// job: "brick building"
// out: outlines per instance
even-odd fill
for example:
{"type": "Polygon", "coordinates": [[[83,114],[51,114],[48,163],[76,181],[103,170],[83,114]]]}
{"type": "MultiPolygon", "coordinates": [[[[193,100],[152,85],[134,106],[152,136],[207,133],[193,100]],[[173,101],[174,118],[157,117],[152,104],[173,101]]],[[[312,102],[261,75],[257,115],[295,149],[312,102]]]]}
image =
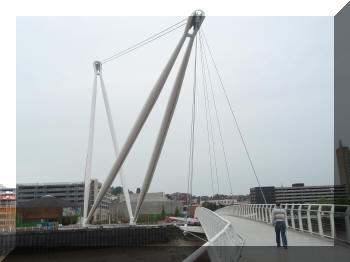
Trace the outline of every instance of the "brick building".
{"type": "Polygon", "coordinates": [[[81,213],[81,205],[60,199],[54,197],[49,195],[31,200],[17,205],[17,212],[19,216],[22,223],[48,222],[57,222],[62,223],[63,216],[68,216],[73,214],[68,214],[67,210],[75,210],[78,217],[81,213]]]}

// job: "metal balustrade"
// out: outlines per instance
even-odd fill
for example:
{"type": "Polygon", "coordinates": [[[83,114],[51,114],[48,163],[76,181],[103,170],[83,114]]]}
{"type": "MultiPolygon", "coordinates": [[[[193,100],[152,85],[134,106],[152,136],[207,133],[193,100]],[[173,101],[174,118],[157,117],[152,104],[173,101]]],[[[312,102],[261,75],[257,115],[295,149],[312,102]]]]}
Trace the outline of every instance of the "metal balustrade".
{"type": "MultiPolygon", "coordinates": [[[[350,242],[350,205],[318,204],[281,204],[281,207],[286,210],[287,214],[286,226],[291,229],[333,239],[336,239],[350,242]]],[[[221,216],[235,216],[248,218],[254,220],[271,224],[272,222],[272,211],[275,205],[271,204],[238,204],[222,208],[215,212],[221,216]]]]}
{"type": "Polygon", "coordinates": [[[235,231],[231,222],[227,220],[221,216],[210,210],[202,207],[197,207],[195,213],[195,217],[199,220],[208,240],[203,246],[198,249],[183,261],[188,262],[195,261],[199,257],[206,251],[208,252],[211,261],[237,261],[239,258],[241,250],[244,244],[244,239],[235,231]]]}

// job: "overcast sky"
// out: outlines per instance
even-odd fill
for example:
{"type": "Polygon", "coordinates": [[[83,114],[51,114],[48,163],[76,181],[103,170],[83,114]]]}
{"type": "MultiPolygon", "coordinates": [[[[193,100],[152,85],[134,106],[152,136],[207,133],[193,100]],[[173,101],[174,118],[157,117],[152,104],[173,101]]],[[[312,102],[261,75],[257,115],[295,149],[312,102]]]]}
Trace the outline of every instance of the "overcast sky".
{"type": "MultiPolygon", "coordinates": [[[[309,185],[333,184],[333,17],[206,17],[203,26],[245,139],[262,186],[289,186],[297,181],[309,185]]],[[[87,147],[93,75],[92,61],[104,59],[183,19],[183,17],[17,17],[17,183],[71,182],[83,180],[87,147]]],[[[119,145],[122,146],[148,95],[184,30],[180,29],[119,59],[103,65],[103,74],[109,97],[119,145]]],[[[168,193],[187,190],[188,161],[190,134],[194,56],[192,52],[180,97],[151,187],[149,192],[162,191],[168,193]]],[[[232,186],[234,194],[248,194],[250,188],[257,184],[216,76],[211,68],[215,96],[222,127],[232,186]]],[[[157,103],[123,166],[129,187],[134,191],[141,186],[173,81],[183,54],[179,58],[157,103]]],[[[193,194],[212,195],[202,83],[199,73],[197,100],[193,194]]],[[[100,89],[98,89],[92,176],[103,182],[115,159],[100,89]]],[[[214,133],[220,193],[230,193],[218,132],[216,126],[214,133]]],[[[120,185],[120,180],[118,176],[113,185],[120,185]]]]}

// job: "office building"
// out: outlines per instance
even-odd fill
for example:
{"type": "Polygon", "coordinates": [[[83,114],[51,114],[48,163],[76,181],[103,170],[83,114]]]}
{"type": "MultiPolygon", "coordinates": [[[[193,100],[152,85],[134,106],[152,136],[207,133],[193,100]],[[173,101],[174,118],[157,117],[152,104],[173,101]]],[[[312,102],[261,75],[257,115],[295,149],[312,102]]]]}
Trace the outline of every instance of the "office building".
{"type": "Polygon", "coordinates": [[[341,185],[345,185],[347,192],[349,198],[350,192],[350,151],[348,147],[343,146],[341,141],[339,141],[339,147],[336,151],[338,168],[339,173],[340,183],[341,185]]]}
{"type": "Polygon", "coordinates": [[[275,203],[275,189],[273,186],[269,186],[267,187],[255,187],[250,189],[250,202],[253,204],[265,204],[264,197],[265,197],[266,203],[269,204],[275,203]]]}
{"type": "Polygon", "coordinates": [[[277,202],[284,203],[316,203],[320,199],[332,200],[346,198],[347,196],[345,187],[341,185],[335,185],[313,186],[306,186],[298,184],[297,185],[293,184],[295,185],[291,187],[275,187],[275,197],[277,202]]]}
{"type": "Polygon", "coordinates": [[[9,231],[15,228],[16,206],[16,195],[15,188],[7,188],[1,185],[0,186],[0,232],[3,231],[9,231]]]}
{"type": "MultiPolygon", "coordinates": [[[[83,207],[84,203],[84,182],[75,182],[71,183],[43,183],[21,184],[17,184],[17,204],[20,205],[28,201],[43,197],[49,195],[59,199],[71,202],[83,207]]],[[[101,203],[97,209],[94,214],[93,220],[108,220],[109,212],[109,206],[112,200],[112,196],[110,192],[105,195],[105,196],[101,203]]],[[[89,209],[91,208],[93,203],[97,196],[98,192],[101,187],[101,183],[96,179],[92,179],[90,185],[89,209]]]]}
{"type": "MultiPolygon", "coordinates": [[[[302,183],[296,183],[289,187],[260,187],[263,192],[267,203],[270,204],[277,202],[284,203],[315,203],[321,199],[331,200],[338,199],[343,199],[347,197],[346,189],[344,185],[332,185],[310,186],[306,186],[302,183]]],[[[259,187],[255,187],[250,189],[250,196],[252,204],[265,204],[259,187]]]]}

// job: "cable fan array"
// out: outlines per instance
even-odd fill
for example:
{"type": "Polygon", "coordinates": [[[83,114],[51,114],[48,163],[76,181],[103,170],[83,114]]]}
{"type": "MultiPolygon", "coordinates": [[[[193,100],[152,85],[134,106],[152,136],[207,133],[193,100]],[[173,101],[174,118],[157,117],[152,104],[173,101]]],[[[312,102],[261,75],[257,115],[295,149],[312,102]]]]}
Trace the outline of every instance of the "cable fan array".
{"type": "MultiPolygon", "coordinates": [[[[221,89],[224,95],[229,109],[232,116],[234,125],[237,129],[250,165],[260,189],[264,202],[267,203],[263,192],[250,155],[248,150],[241,130],[234,112],[221,76],[217,67],[203,29],[201,28],[197,37],[199,40],[200,59],[202,84],[204,103],[204,108],[206,127],[206,132],[208,148],[209,163],[210,177],[212,196],[219,195],[220,193],[220,188],[218,166],[218,151],[221,149],[224,161],[226,177],[227,182],[231,196],[233,195],[230,170],[227,153],[223,137],[222,127],[216,102],[212,77],[210,70],[209,63],[214,67],[216,75],[218,77],[221,89]],[[214,139],[214,130],[218,131],[220,143],[220,148],[217,150],[217,144],[214,139]]],[[[193,186],[193,180],[194,172],[193,168],[195,139],[194,138],[196,118],[196,92],[198,83],[197,79],[197,47],[196,50],[194,68],[193,96],[192,103],[192,115],[190,133],[191,133],[190,144],[189,162],[188,167],[187,196],[187,202],[190,206],[192,202],[193,186]]],[[[189,208],[187,211],[187,217],[189,214],[189,208]]]]}
{"type": "MultiPolygon", "coordinates": [[[[193,190],[195,142],[196,112],[197,80],[197,70],[200,66],[201,71],[203,94],[205,108],[206,138],[208,145],[209,164],[211,188],[213,196],[220,193],[218,162],[218,153],[221,149],[224,162],[226,178],[230,194],[233,194],[229,164],[222,131],[222,126],[214,93],[214,86],[209,64],[213,65],[220,82],[220,87],[223,92],[249,161],[259,187],[260,183],[237,120],[235,115],[218,69],[216,65],[206,37],[201,27],[204,17],[204,12],[197,10],[186,20],[182,20],[171,26],[122,51],[99,62],[94,62],[95,75],[93,87],[89,138],[85,177],[84,210],[84,224],[88,222],[113,182],[118,173],[120,173],[125,197],[131,224],[134,223],[134,216],[137,219],[142,204],[150,186],[168,131],[180,93],[184,77],[190,56],[193,44],[195,44],[193,93],[192,102],[192,114],[190,130],[190,139],[188,167],[187,196],[187,203],[191,203],[193,190]],[[164,69],[156,82],[123,146],[119,153],[106,90],[102,76],[102,64],[109,62],[134,51],[176,30],[186,24],[184,32],[164,69]],[[134,215],[132,213],[128,192],[123,173],[121,168],[160,94],[184,43],[187,38],[190,38],[171,92],[148,168],[144,179],[134,215]],[[91,164],[94,130],[97,83],[98,77],[100,81],[112,138],[116,159],[91,208],[89,214],[87,209],[89,198],[89,183],[91,176],[91,164]],[[220,139],[219,148],[214,140],[216,129],[220,139]]],[[[260,188],[263,197],[266,203],[264,194],[260,188]]]]}

